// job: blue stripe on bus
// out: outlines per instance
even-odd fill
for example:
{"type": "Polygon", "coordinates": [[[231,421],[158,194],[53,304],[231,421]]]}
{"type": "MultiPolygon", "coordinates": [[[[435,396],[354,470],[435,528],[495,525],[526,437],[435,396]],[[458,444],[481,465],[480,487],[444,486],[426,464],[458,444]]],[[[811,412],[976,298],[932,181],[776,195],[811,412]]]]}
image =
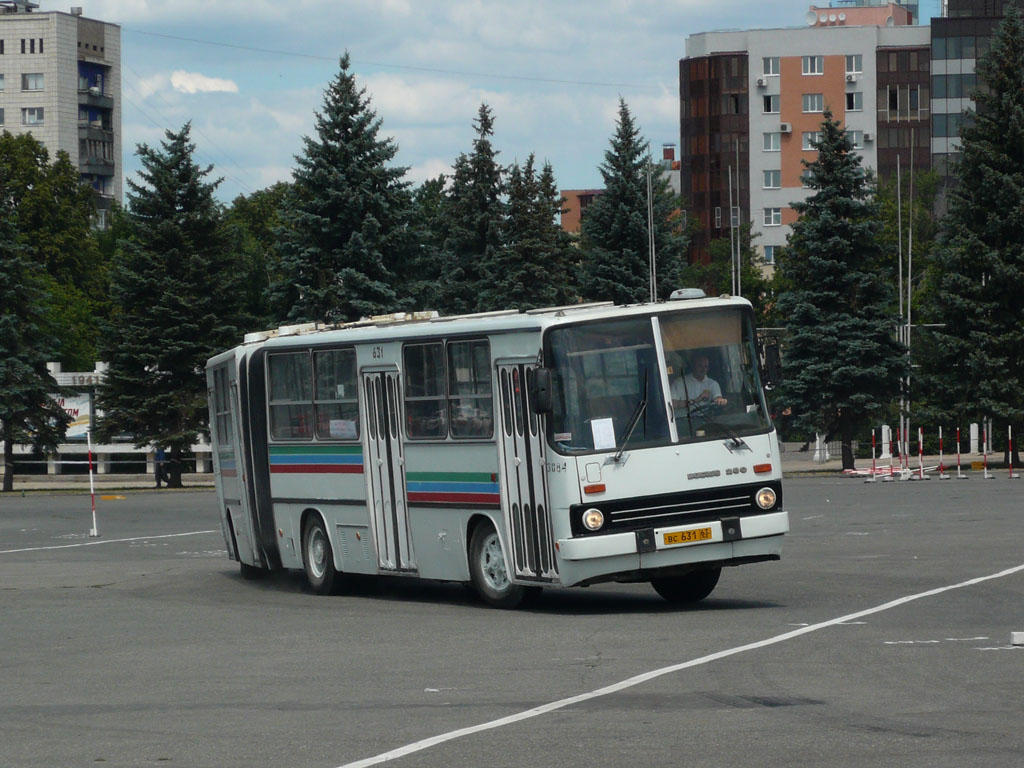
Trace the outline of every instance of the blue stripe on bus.
{"type": "Polygon", "coordinates": [[[360,455],[340,455],[318,454],[312,453],[310,454],[272,455],[270,460],[272,464],[276,465],[297,464],[363,464],[363,457],[360,455]]]}
{"type": "Polygon", "coordinates": [[[499,487],[497,483],[438,482],[407,482],[407,492],[456,493],[498,493],[499,487]]]}

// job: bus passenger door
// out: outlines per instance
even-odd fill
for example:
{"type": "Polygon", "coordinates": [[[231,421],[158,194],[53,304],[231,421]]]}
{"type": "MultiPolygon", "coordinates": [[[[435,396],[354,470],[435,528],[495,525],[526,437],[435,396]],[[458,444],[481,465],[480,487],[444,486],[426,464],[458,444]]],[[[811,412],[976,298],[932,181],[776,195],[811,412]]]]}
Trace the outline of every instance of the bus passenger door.
{"type": "Polygon", "coordinates": [[[499,441],[502,478],[501,496],[507,529],[510,533],[514,573],[519,578],[540,581],[551,581],[558,578],[548,510],[544,442],[538,418],[530,408],[527,377],[537,363],[532,358],[530,362],[498,362],[501,434],[499,441]]]}
{"type": "Polygon", "coordinates": [[[249,475],[243,433],[241,401],[237,379],[233,379],[230,383],[229,405],[230,409],[230,423],[226,431],[231,437],[230,456],[226,450],[220,455],[222,484],[224,491],[226,509],[230,517],[240,561],[249,565],[262,566],[258,551],[249,494],[249,475]]]}
{"type": "Polygon", "coordinates": [[[374,528],[379,567],[388,571],[415,571],[416,567],[409,525],[401,431],[402,420],[398,369],[362,373],[366,412],[366,435],[368,503],[374,528]]]}

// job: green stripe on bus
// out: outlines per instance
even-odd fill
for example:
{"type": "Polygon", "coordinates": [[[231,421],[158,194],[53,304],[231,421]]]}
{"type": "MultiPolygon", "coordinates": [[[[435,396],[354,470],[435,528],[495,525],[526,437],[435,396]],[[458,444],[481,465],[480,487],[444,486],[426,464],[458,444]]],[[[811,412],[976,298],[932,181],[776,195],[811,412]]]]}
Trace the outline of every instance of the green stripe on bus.
{"type": "Polygon", "coordinates": [[[270,446],[269,451],[271,455],[305,455],[314,454],[337,455],[362,455],[362,446],[358,445],[345,446],[327,445],[317,445],[307,444],[303,445],[270,446]]]}
{"type": "Polygon", "coordinates": [[[494,476],[492,473],[470,472],[406,472],[406,481],[431,482],[494,482],[494,476]]]}

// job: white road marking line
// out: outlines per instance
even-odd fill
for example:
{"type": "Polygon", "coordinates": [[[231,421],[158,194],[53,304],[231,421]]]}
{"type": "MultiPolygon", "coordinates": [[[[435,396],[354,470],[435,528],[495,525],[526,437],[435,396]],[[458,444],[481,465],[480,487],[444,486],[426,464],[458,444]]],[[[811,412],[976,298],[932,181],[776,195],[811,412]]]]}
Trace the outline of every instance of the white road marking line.
{"type": "Polygon", "coordinates": [[[0,550],[0,554],[50,550],[98,545],[103,544],[118,543],[178,537],[215,533],[218,530],[204,530],[182,533],[128,538],[107,540],[91,541],[73,544],[59,545],[39,547],[5,550],[0,550]]]}
{"type": "Polygon", "coordinates": [[[1024,570],[1024,563],[1003,571],[896,599],[884,604],[761,640],[641,674],[599,689],[556,701],[498,719],[456,730],[418,741],[375,756],[344,764],[338,768],[366,768],[409,755],[449,741],[512,724],[592,699],[618,692],[675,672],[705,664],[745,652],[780,643],[807,634],[891,609],[907,603],[953,590],[975,585],[990,580],[1005,577],[1024,570]]]}

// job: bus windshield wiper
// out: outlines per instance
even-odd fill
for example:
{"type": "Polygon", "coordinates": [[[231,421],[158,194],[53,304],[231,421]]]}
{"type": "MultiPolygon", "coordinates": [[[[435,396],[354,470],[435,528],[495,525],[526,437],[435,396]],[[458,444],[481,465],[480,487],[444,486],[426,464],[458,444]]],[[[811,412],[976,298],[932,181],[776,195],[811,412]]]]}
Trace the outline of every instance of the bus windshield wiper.
{"type": "Polygon", "coordinates": [[[705,418],[704,424],[719,428],[723,432],[731,439],[724,444],[731,453],[742,447],[748,450],[752,450],[748,444],[733,430],[726,424],[720,421],[705,418]]]}
{"type": "Polygon", "coordinates": [[[643,393],[641,399],[637,404],[624,430],[625,434],[620,446],[612,459],[612,463],[619,463],[626,446],[640,418],[646,411],[648,400],[647,396],[648,386],[648,372],[645,367],[644,374],[643,393]]]}

